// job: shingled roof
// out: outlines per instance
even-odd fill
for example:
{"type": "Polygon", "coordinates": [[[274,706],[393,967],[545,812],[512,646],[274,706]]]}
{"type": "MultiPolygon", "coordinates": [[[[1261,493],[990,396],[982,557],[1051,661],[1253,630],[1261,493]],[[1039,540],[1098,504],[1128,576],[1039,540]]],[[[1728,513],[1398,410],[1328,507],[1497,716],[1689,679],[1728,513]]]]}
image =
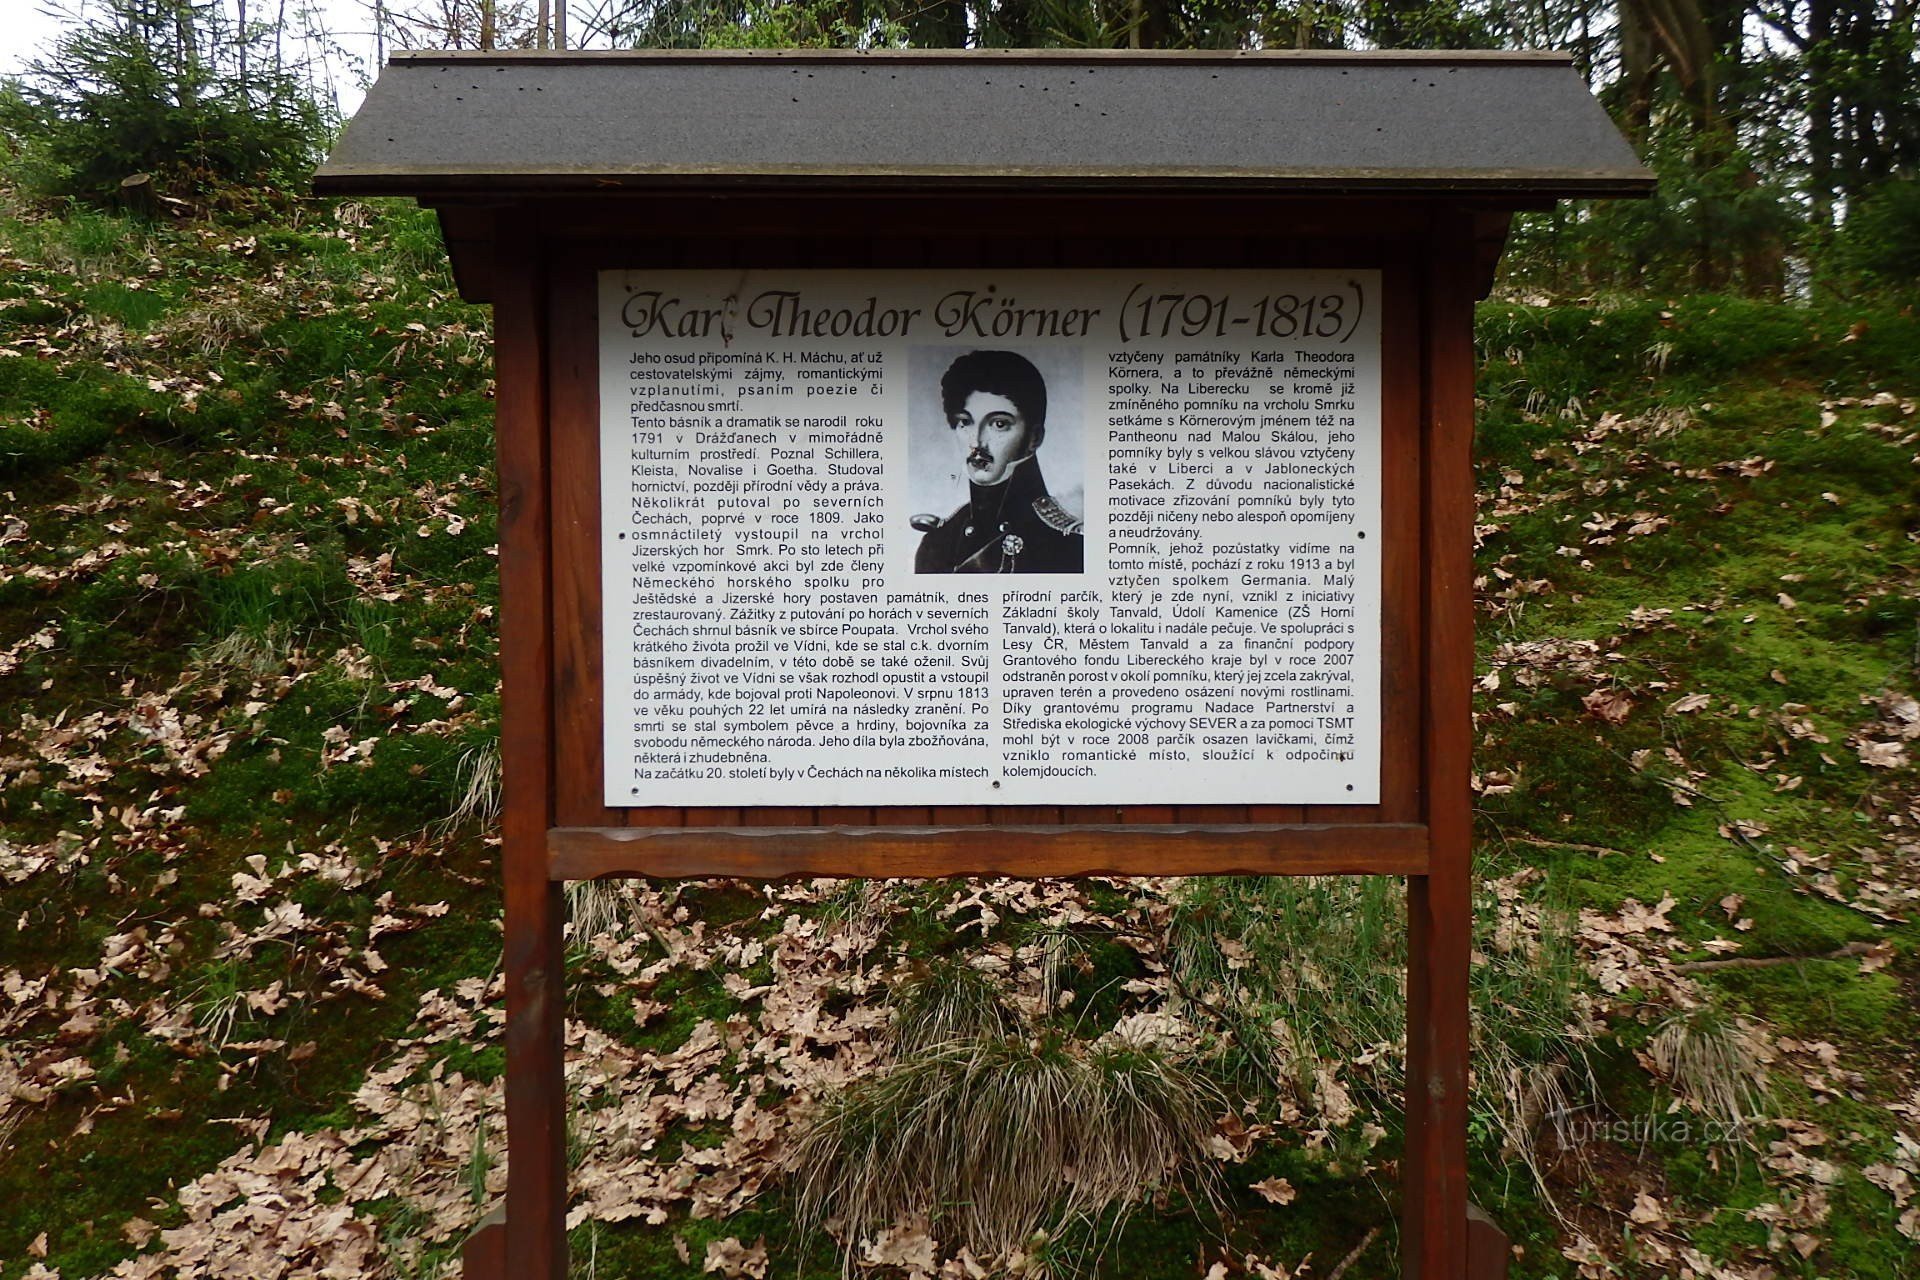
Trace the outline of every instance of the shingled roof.
{"type": "Polygon", "coordinates": [[[1643,195],[1654,183],[1562,53],[931,51],[787,51],[708,52],[396,53],[314,180],[320,195],[410,195],[426,199],[655,190],[665,187],[892,188],[1208,189],[1540,198],[1643,195]]]}

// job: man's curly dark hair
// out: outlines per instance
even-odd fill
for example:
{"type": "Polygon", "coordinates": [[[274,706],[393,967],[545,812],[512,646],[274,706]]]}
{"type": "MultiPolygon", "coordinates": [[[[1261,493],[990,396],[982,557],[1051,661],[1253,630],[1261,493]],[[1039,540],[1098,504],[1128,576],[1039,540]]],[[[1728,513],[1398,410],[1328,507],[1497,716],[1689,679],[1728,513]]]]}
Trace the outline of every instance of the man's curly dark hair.
{"type": "Polygon", "coordinates": [[[968,397],[975,392],[984,392],[1008,399],[1019,409],[1028,431],[1027,450],[1030,455],[1039,448],[1044,438],[1048,393],[1042,375],[1030,361],[1015,352],[1000,350],[975,350],[958,357],[941,378],[942,409],[949,422],[963,408],[968,397]]]}

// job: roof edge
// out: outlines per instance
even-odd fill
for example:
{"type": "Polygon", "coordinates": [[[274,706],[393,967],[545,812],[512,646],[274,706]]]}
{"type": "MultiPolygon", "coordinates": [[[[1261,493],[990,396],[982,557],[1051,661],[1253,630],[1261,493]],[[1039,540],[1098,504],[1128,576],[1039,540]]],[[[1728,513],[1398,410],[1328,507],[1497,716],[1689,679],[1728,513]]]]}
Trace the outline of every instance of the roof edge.
{"type": "Polygon", "coordinates": [[[1538,65],[1572,65],[1573,54],[1563,50],[1144,50],[1122,49],[644,49],[640,50],[401,50],[388,53],[390,65],[457,62],[462,64],[563,65],[664,62],[705,63],[761,62],[816,63],[863,61],[938,63],[992,62],[1097,62],[1126,64],[1272,62],[1319,64],[1379,63],[1408,65],[1515,64],[1538,65]]]}
{"type": "Polygon", "coordinates": [[[1261,170],[1195,168],[1179,170],[1004,170],[986,174],[969,168],[855,169],[688,167],[615,173],[595,170],[476,170],[457,167],[367,166],[354,168],[323,166],[315,175],[312,188],[318,196],[482,196],[519,199],[546,193],[612,195],[697,186],[738,195],[753,191],[956,190],[1088,191],[1114,193],[1242,192],[1250,194],[1425,194],[1434,196],[1503,194],[1568,197],[1639,196],[1654,190],[1656,178],[1646,169],[1533,169],[1503,172],[1445,170],[1261,170]]]}

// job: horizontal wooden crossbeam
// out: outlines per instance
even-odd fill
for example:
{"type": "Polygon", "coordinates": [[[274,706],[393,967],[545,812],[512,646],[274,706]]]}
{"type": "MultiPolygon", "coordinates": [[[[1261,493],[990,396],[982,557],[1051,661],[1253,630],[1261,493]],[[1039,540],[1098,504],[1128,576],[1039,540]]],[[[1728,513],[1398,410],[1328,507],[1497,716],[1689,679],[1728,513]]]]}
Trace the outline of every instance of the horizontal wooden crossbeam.
{"type": "Polygon", "coordinates": [[[816,876],[879,878],[936,878],[959,875],[1059,876],[1248,874],[1255,875],[1383,874],[1424,876],[1428,868],[1428,828],[1418,824],[1142,824],[977,826],[553,828],[548,832],[549,876],[557,881],[618,877],[677,878],[732,877],[766,880],[816,876]]]}

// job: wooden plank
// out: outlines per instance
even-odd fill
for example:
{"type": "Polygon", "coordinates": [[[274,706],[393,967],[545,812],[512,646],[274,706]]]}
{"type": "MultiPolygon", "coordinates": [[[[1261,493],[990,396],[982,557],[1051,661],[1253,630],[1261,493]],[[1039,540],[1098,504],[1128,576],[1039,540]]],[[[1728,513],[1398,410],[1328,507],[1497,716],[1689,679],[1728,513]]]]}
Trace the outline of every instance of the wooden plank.
{"type": "Polygon", "coordinates": [[[566,1280],[567,1269],[564,1048],[564,985],[561,886],[546,875],[545,834],[552,817],[552,642],[547,404],[546,277],[535,230],[527,221],[505,218],[495,267],[496,401],[501,598],[503,867],[505,897],[506,1101],[510,1170],[507,1194],[506,1272],[520,1280],[566,1280]]]}
{"type": "Polygon", "coordinates": [[[615,875],[679,878],[726,876],[766,879],[829,875],[928,878],[967,875],[1019,876],[1241,874],[1419,874],[1426,870],[1426,828],[1413,824],[1369,826],[1360,832],[1341,826],[1177,825],[814,828],[557,828],[548,834],[550,873],[557,881],[615,875]]]}
{"type": "Polygon", "coordinates": [[[1426,644],[1425,709],[1422,722],[1431,850],[1428,874],[1409,877],[1409,1024],[1403,1268],[1408,1280],[1445,1280],[1467,1274],[1466,1092],[1469,1045],[1468,985],[1471,943],[1470,855],[1472,814],[1469,788],[1473,635],[1471,547],[1474,499],[1471,459],[1475,370],[1472,340],[1473,250],[1470,215],[1458,212],[1438,218],[1427,248],[1424,300],[1427,444],[1423,474],[1426,644]]]}
{"type": "Polygon", "coordinates": [[[507,1268],[505,1213],[503,1206],[495,1206],[481,1219],[461,1247],[462,1280],[508,1280],[507,1268]]]}
{"type": "Polygon", "coordinates": [[[1469,1203],[1468,1208],[1468,1265],[1467,1280],[1507,1280],[1512,1259],[1511,1240],[1487,1213],[1476,1204],[1469,1203]]]}
{"type": "MultiPolygon", "coordinates": [[[[1348,51],[1344,50],[1275,48],[1251,51],[1234,47],[1141,50],[1137,48],[829,48],[793,47],[772,53],[784,65],[854,61],[873,66],[941,62],[1005,64],[1061,62],[1082,63],[1215,63],[1243,66],[1265,62],[1359,66],[1385,63],[1403,66],[1436,66],[1539,64],[1569,66],[1573,55],[1558,50],[1443,50],[1423,49],[1348,51]]],[[[527,51],[461,50],[400,50],[390,55],[393,64],[508,63],[515,65],[657,63],[764,61],[771,53],[764,49],[639,48],[631,49],[567,49],[539,55],[527,51]]]]}

